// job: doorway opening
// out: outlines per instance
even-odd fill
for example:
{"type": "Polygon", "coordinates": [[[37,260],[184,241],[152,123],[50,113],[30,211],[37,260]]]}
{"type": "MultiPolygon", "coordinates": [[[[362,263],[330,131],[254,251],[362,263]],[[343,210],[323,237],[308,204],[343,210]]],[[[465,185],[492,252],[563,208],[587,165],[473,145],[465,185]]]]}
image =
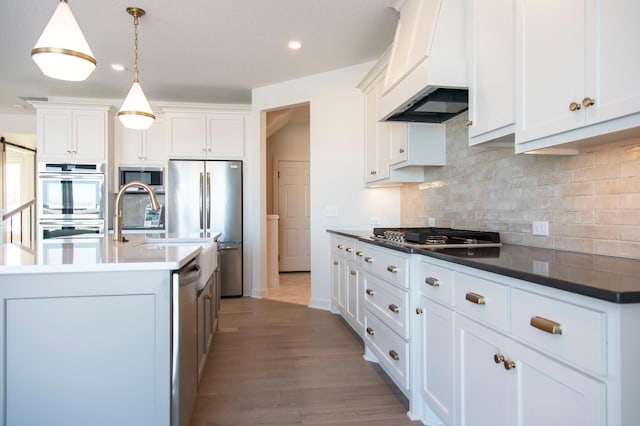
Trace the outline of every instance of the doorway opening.
{"type": "Polygon", "coordinates": [[[308,305],[310,296],[310,126],[309,103],[267,112],[266,162],[267,186],[266,207],[268,222],[268,265],[268,278],[267,298],[289,298],[292,302],[308,305]]]}

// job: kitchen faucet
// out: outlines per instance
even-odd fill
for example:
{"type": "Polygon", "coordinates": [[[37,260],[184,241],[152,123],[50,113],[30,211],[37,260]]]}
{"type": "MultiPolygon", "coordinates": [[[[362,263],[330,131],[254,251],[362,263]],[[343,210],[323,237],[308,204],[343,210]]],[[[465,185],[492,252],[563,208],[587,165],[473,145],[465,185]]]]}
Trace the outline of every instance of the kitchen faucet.
{"type": "Polygon", "coordinates": [[[134,181],[123,185],[117,195],[115,203],[115,212],[113,229],[114,227],[114,241],[121,242],[123,243],[129,241],[122,236],[123,217],[120,204],[123,193],[129,188],[135,186],[139,186],[148,192],[151,200],[151,207],[154,212],[160,209],[160,205],[155,192],[149,185],[139,181],[134,181]]]}

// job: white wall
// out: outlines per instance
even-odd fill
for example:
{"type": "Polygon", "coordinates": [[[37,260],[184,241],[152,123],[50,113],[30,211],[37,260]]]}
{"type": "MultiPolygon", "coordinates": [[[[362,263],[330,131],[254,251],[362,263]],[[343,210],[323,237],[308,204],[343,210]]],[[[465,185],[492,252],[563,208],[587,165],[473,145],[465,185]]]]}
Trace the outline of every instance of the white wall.
{"type": "Polygon", "coordinates": [[[27,134],[35,135],[37,130],[36,127],[36,114],[34,110],[33,114],[0,114],[0,134],[8,133],[27,134]]]}
{"type": "Polygon", "coordinates": [[[400,225],[400,192],[398,188],[365,189],[363,185],[364,169],[364,135],[363,96],[356,86],[374,64],[368,63],[259,88],[253,89],[252,100],[254,112],[260,116],[260,128],[254,132],[256,138],[247,139],[247,157],[261,159],[260,164],[247,164],[247,169],[252,171],[252,175],[247,177],[247,190],[254,203],[259,200],[259,206],[252,211],[247,228],[260,238],[260,244],[254,244],[252,252],[252,296],[261,298],[266,290],[266,203],[264,199],[266,176],[266,164],[265,111],[310,102],[311,219],[311,295],[310,306],[323,309],[330,309],[330,262],[328,229],[359,230],[371,229],[369,217],[380,217],[383,224],[390,226],[400,225]],[[325,216],[326,206],[337,206],[338,216],[334,217],[325,216]]]}

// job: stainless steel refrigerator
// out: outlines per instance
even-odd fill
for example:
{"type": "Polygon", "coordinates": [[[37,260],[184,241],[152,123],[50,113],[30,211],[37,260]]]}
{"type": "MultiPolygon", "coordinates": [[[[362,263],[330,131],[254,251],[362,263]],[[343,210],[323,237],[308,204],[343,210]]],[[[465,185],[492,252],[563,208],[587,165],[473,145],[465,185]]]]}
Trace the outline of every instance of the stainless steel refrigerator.
{"type": "Polygon", "coordinates": [[[205,232],[222,232],[219,241],[219,270],[222,296],[243,296],[242,274],[242,161],[233,161],[169,160],[166,198],[167,208],[166,212],[168,232],[183,235],[205,232]]]}

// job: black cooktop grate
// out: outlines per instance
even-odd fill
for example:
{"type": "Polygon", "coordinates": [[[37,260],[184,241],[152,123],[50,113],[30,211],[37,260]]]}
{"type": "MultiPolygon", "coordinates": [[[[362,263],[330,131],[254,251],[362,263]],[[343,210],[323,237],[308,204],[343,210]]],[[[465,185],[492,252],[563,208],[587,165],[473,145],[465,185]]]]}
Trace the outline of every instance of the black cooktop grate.
{"type": "Polygon", "coordinates": [[[454,239],[474,239],[480,241],[485,241],[495,243],[500,243],[500,237],[498,232],[463,230],[450,228],[436,227],[390,228],[377,227],[373,229],[374,236],[384,237],[385,231],[392,231],[404,233],[404,241],[409,242],[423,244],[429,239],[433,237],[446,237],[451,240],[454,239]]]}

